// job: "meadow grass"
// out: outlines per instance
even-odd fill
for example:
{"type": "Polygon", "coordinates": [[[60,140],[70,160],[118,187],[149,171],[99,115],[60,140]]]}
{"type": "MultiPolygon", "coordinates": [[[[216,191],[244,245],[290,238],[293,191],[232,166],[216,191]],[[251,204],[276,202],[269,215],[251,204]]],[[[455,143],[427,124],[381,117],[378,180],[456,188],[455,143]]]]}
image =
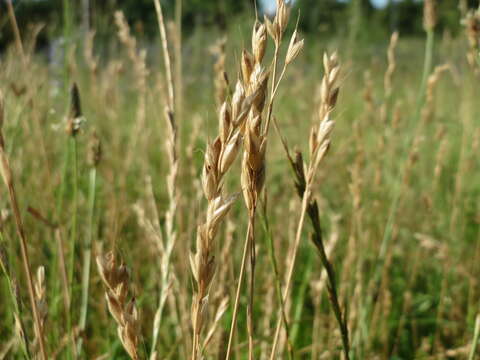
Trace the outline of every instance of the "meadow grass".
{"type": "MultiPolygon", "coordinates": [[[[64,55],[58,65],[31,51],[34,36],[19,28],[17,39],[1,57],[0,168],[5,185],[0,190],[0,359],[30,358],[99,359],[475,359],[480,330],[478,274],[480,270],[479,79],[478,53],[480,14],[471,11],[465,18],[466,33],[454,36],[435,32],[435,14],[426,0],[425,38],[404,38],[401,34],[385,35],[384,42],[356,42],[349,38],[302,35],[296,28],[294,15],[281,0],[277,18],[268,21],[251,16],[232,19],[225,34],[210,28],[199,28],[187,36],[181,32],[178,5],[175,19],[164,18],[159,0],[151,4],[159,19],[159,41],[150,45],[131,28],[120,11],[110,15],[113,37],[103,44],[93,32],[68,41],[64,55]]],[[[70,37],[76,29],[70,19],[64,33],[70,37]]]]}

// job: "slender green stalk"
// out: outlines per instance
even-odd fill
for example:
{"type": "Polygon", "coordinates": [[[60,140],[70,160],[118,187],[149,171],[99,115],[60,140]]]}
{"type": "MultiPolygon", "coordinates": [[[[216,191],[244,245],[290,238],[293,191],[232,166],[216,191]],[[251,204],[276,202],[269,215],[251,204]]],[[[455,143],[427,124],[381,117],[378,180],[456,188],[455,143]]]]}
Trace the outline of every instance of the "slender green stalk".
{"type": "MultiPolygon", "coordinates": [[[[75,256],[75,248],[77,235],[78,195],[78,166],[77,143],[76,136],[71,136],[70,143],[72,150],[72,186],[73,184],[72,204],[73,208],[69,241],[70,243],[69,275],[68,280],[70,288],[69,289],[69,298],[72,303],[74,296],[74,278],[75,256]]],[[[72,316],[71,311],[72,307],[70,302],[69,314],[70,314],[67,320],[67,324],[69,332],[72,333],[72,316]]],[[[76,346],[74,341],[73,341],[71,351],[76,359],[76,346]]]]}
{"type": "Polygon", "coordinates": [[[239,277],[236,291],[235,300],[232,318],[227,350],[225,359],[228,360],[230,359],[233,346],[233,340],[235,335],[236,325],[238,315],[238,311],[240,299],[240,295],[243,281],[245,276],[245,271],[248,255],[249,257],[249,250],[251,247],[251,238],[253,237],[251,225],[250,220],[249,222],[245,242],[243,252],[239,277]]]}
{"type": "Polygon", "coordinates": [[[468,360],[474,360],[480,337],[480,314],[478,314],[476,318],[475,324],[474,335],[472,342],[471,349],[469,355],[468,360]]]}
{"type": "Polygon", "coordinates": [[[303,311],[305,307],[305,297],[311,277],[313,266],[313,252],[308,252],[304,273],[301,282],[299,289],[299,294],[295,302],[294,313],[292,322],[291,333],[291,342],[295,345],[297,339],[300,332],[301,318],[303,311]]]}
{"type": "MultiPolygon", "coordinates": [[[[87,318],[88,306],[91,260],[91,252],[93,236],[96,195],[96,176],[97,171],[95,166],[90,169],[89,181],[88,210],[88,221],[87,234],[85,238],[83,257],[82,284],[81,308],[79,325],[81,331],[85,330],[87,318]]],[[[82,342],[80,338],[78,345],[78,352],[81,353],[82,342]]]]}
{"type": "Polygon", "coordinates": [[[261,219],[265,234],[267,238],[269,254],[270,261],[274,275],[275,284],[275,288],[277,299],[280,305],[280,310],[282,318],[286,333],[288,350],[288,356],[289,360],[294,360],[294,350],[292,344],[290,340],[290,330],[286,315],[285,309],[285,305],[283,299],[281,289],[281,282],[278,270],[277,260],[275,254],[275,249],[272,235],[269,224],[268,219],[265,213],[261,213],[261,219]]]}

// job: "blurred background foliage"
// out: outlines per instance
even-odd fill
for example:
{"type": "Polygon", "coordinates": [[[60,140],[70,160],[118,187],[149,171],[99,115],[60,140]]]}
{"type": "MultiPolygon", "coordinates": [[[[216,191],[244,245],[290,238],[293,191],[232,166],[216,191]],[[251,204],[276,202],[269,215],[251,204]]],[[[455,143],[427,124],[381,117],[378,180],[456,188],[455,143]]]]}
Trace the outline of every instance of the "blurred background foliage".
{"type": "MultiPolygon", "coordinates": [[[[385,37],[394,30],[398,30],[402,35],[422,35],[422,2],[417,0],[389,0],[384,8],[375,8],[369,0],[352,0],[348,1],[328,0],[295,0],[294,12],[301,11],[300,26],[305,33],[318,34],[331,37],[337,35],[341,36],[366,37],[370,42],[374,38],[385,37]]],[[[152,37],[157,34],[155,15],[152,0],[12,0],[20,28],[24,29],[35,24],[44,23],[47,31],[43,31],[39,40],[39,46],[45,46],[53,39],[65,34],[65,23],[82,24],[96,29],[98,35],[108,37],[112,29],[112,12],[117,9],[123,10],[128,20],[137,34],[152,37]],[[86,7],[89,11],[85,12],[86,7]]],[[[182,7],[182,19],[184,30],[188,35],[197,25],[217,27],[223,30],[231,23],[236,23],[231,19],[255,13],[255,0],[236,1],[230,0],[184,0],[182,7]]],[[[461,6],[477,6],[477,0],[443,0],[438,2],[440,16],[437,31],[456,34],[460,28],[461,6]]],[[[0,47],[4,48],[11,40],[13,35],[9,26],[5,0],[0,0],[0,47]]],[[[169,16],[174,16],[175,1],[165,0],[164,5],[169,16]]],[[[257,10],[261,12],[261,4],[257,10]]]]}

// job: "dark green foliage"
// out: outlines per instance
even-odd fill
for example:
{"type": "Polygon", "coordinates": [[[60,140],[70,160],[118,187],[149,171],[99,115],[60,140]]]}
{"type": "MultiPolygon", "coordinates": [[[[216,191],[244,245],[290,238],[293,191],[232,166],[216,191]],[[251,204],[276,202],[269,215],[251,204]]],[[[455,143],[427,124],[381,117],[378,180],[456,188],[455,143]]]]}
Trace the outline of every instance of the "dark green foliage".
{"type": "MultiPolygon", "coordinates": [[[[375,9],[369,0],[356,0],[349,2],[334,0],[296,0],[293,17],[300,11],[300,26],[303,31],[315,34],[327,34],[330,38],[334,33],[350,37],[352,41],[363,37],[380,36],[398,29],[402,35],[422,34],[423,3],[415,0],[391,1],[385,9],[375,9]]],[[[25,32],[28,24],[44,23],[48,28],[40,34],[39,45],[46,44],[50,38],[65,34],[64,4],[69,4],[70,18],[74,27],[80,27],[83,15],[81,1],[47,0],[39,1],[27,0],[16,1],[14,5],[19,27],[25,32]]],[[[112,18],[114,10],[121,9],[137,35],[156,36],[156,19],[152,0],[89,0],[91,24],[97,31],[98,36],[107,35],[114,31],[112,18]]],[[[255,7],[255,0],[243,1],[221,0],[183,0],[182,9],[182,21],[186,34],[198,25],[214,26],[225,30],[228,24],[227,20],[239,14],[246,13],[253,14],[255,7]]],[[[439,23],[437,29],[440,33],[446,30],[454,33],[460,30],[460,13],[457,0],[443,0],[438,2],[439,23]]],[[[0,49],[13,40],[13,36],[7,14],[5,0],[0,5],[0,49]]],[[[164,1],[165,12],[169,18],[173,18],[175,1],[164,1]]],[[[468,0],[469,7],[476,6],[476,0],[468,0]]]]}

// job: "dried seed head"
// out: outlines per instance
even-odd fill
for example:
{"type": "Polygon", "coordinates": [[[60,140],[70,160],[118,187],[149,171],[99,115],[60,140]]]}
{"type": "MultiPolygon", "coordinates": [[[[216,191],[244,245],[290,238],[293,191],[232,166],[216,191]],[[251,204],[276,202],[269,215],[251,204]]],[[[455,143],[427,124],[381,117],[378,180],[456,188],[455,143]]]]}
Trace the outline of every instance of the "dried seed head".
{"type": "Polygon", "coordinates": [[[462,20],[462,24],[466,27],[466,32],[471,48],[476,49],[480,49],[480,10],[474,11],[472,10],[467,13],[466,17],[462,20]]]}
{"type": "Polygon", "coordinates": [[[264,16],[264,22],[266,26],[267,31],[271,37],[274,41],[277,46],[278,46],[280,38],[280,32],[278,24],[274,21],[273,24],[267,16],[264,16]]]}
{"type": "Polygon", "coordinates": [[[244,158],[241,175],[241,181],[242,191],[247,209],[253,209],[255,202],[255,195],[253,190],[254,188],[253,180],[253,176],[251,175],[250,170],[246,164],[246,159],[247,155],[244,153],[244,158]]]}
{"type": "Polygon", "coordinates": [[[216,196],[217,192],[217,178],[215,173],[211,167],[208,167],[205,163],[203,168],[202,175],[202,185],[205,197],[209,200],[213,199],[216,196]]]}
{"type": "Polygon", "coordinates": [[[222,145],[221,141],[218,136],[217,139],[212,143],[208,144],[205,154],[203,170],[202,175],[202,184],[205,196],[209,200],[215,198],[220,190],[219,177],[217,170],[219,167],[219,158],[221,153],[222,145]]]}
{"type": "Polygon", "coordinates": [[[436,0],[425,0],[424,2],[423,19],[423,24],[425,31],[431,31],[433,30],[435,26],[437,21],[436,6],[436,0]]]}
{"type": "Polygon", "coordinates": [[[39,266],[41,267],[38,267],[36,277],[37,275],[36,281],[34,284],[35,290],[35,294],[37,298],[38,299],[42,299],[45,295],[45,269],[43,266],[39,266]]]}
{"type": "Polygon", "coordinates": [[[40,266],[37,270],[36,278],[34,283],[35,295],[35,299],[39,315],[42,328],[46,318],[48,314],[48,306],[46,300],[45,272],[44,266],[40,266]]]}
{"type": "Polygon", "coordinates": [[[257,109],[252,109],[249,114],[247,123],[249,131],[251,131],[256,134],[260,135],[261,124],[262,122],[261,113],[256,110],[257,109]]]}
{"type": "Polygon", "coordinates": [[[257,64],[261,63],[264,57],[266,49],[267,43],[267,32],[265,24],[262,24],[256,21],[253,28],[252,37],[252,49],[255,61],[257,64]]]}
{"type": "Polygon", "coordinates": [[[219,131],[222,144],[226,141],[229,135],[231,126],[231,118],[229,106],[227,102],[224,102],[221,107],[220,109],[219,118],[219,131]]]}
{"type": "Polygon", "coordinates": [[[253,106],[258,112],[262,112],[263,108],[264,108],[267,92],[269,72],[265,71],[261,66],[257,64],[253,73],[252,74],[251,84],[253,99],[253,106]]]}
{"type": "Polygon", "coordinates": [[[220,161],[220,174],[225,174],[228,170],[235,159],[237,155],[240,148],[242,139],[240,131],[237,131],[231,138],[225,147],[222,153],[222,157],[220,161]]]}
{"type": "Polygon", "coordinates": [[[277,11],[276,16],[274,21],[278,24],[279,31],[280,35],[281,36],[285,30],[288,24],[290,10],[286,3],[285,4],[285,0],[277,0],[277,11]]]}
{"type": "Polygon", "coordinates": [[[118,335],[124,348],[133,360],[138,360],[138,346],[140,339],[140,322],[138,312],[135,305],[135,297],[128,302],[127,301],[129,282],[129,275],[126,267],[122,264],[117,266],[113,252],[109,252],[104,256],[97,256],[96,260],[101,278],[106,288],[106,298],[109,311],[117,323],[118,327],[118,335]]]}
{"type": "Polygon", "coordinates": [[[247,163],[250,169],[256,171],[262,167],[264,162],[264,154],[261,153],[262,138],[253,131],[249,130],[245,139],[245,150],[247,154],[247,163]]]}
{"type": "Polygon", "coordinates": [[[298,55],[303,48],[304,46],[304,40],[299,40],[297,36],[297,29],[296,29],[293,34],[290,42],[286,57],[286,63],[288,64],[292,62],[298,55]]]}
{"type": "Polygon", "coordinates": [[[233,204],[237,197],[236,194],[225,199],[220,196],[213,201],[209,204],[209,208],[207,212],[207,221],[206,223],[209,233],[208,232],[209,237],[214,238],[216,234],[218,227],[220,223],[225,217],[231,208],[233,204]]]}
{"type": "Polygon", "coordinates": [[[102,155],[102,151],[101,142],[96,132],[94,131],[91,136],[89,143],[88,159],[87,160],[88,164],[93,167],[97,167],[99,164],[101,160],[102,155]]]}
{"type": "Polygon", "coordinates": [[[334,127],[335,123],[334,121],[327,119],[326,120],[321,122],[320,125],[317,136],[317,141],[315,142],[320,145],[324,143],[325,141],[330,135],[334,127]]]}
{"type": "Polygon", "coordinates": [[[234,122],[238,122],[238,121],[237,117],[240,115],[242,107],[245,97],[245,91],[243,86],[241,82],[239,81],[238,80],[232,99],[232,118],[234,122]]]}
{"type": "Polygon", "coordinates": [[[242,53],[242,60],[241,64],[242,76],[243,82],[245,86],[249,86],[248,85],[250,81],[250,77],[252,73],[254,66],[254,61],[252,56],[248,51],[244,49],[242,53]]]}
{"type": "Polygon", "coordinates": [[[123,315],[123,321],[125,325],[118,328],[118,334],[123,346],[132,359],[138,359],[138,353],[139,335],[138,337],[139,329],[139,317],[138,312],[136,308],[136,303],[135,298],[132,298],[125,308],[123,315]]]}
{"type": "Polygon", "coordinates": [[[70,96],[70,106],[69,113],[67,119],[66,131],[68,135],[75,137],[79,131],[81,124],[85,121],[82,115],[81,104],[80,96],[78,88],[76,83],[74,83],[71,88],[70,96]]]}

